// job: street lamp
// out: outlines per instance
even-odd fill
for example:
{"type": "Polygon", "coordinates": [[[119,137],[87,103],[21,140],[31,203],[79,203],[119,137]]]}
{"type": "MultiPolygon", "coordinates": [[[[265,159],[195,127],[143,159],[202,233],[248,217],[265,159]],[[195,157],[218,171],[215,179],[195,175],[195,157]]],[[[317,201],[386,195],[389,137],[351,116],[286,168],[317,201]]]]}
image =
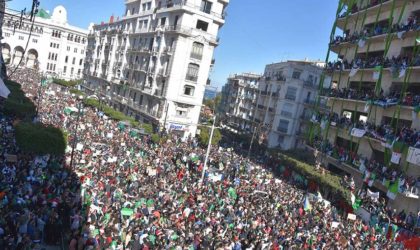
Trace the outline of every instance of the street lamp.
{"type": "Polygon", "coordinates": [[[210,153],[212,140],[215,127],[216,119],[216,114],[214,117],[213,125],[212,123],[211,131],[209,139],[208,146],[205,159],[204,164],[203,170],[201,178],[201,183],[204,183],[205,172],[207,171],[207,165],[209,154],[210,153]]]}
{"type": "Polygon", "coordinates": [[[38,118],[39,111],[42,97],[42,88],[45,84],[46,85],[47,80],[45,76],[43,75],[41,78],[40,87],[39,85],[38,92],[38,97],[36,111],[36,118],[38,118]]]}
{"type": "Polygon", "coordinates": [[[73,134],[73,139],[71,155],[70,164],[70,169],[74,168],[73,167],[73,165],[74,151],[76,146],[77,140],[77,132],[79,125],[79,121],[81,114],[82,108],[83,102],[82,104],[83,97],[81,94],[78,98],[79,100],[79,102],[77,106],[78,110],[77,118],[76,122],[76,126],[74,131],[73,134]]]}

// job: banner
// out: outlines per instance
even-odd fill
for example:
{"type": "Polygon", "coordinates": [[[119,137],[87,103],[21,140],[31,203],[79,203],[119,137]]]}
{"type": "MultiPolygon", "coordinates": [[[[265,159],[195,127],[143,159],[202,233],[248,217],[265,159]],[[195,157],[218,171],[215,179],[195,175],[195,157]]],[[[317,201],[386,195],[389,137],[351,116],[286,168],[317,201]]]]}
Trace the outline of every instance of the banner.
{"type": "Polygon", "coordinates": [[[368,189],[367,190],[367,196],[372,198],[372,199],[376,201],[377,200],[379,199],[379,192],[373,192],[368,189]]]}
{"type": "Polygon", "coordinates": [[[354,214],[349,213],[348,215],[348,219],[351,220],[356,220],[356,215],[354,214]]]}
{"type": "Polygon", "coordinates": [[[400,162],[401,157],[401,153],[393,152],[392,153],[391,162],[395,164],[399,164],[400,162]]]}
{"type": "Polygon", "coordinates": [[[364,136],[366,132],[365,130],[357,129],[358,128],[353,128],[351,131],[351,136],[355,137],[360,138],[364,136]]]}
{"type": "Polygon", "coordinates": [[[413,147],[409,147],[408,153],[407,156],[407,162],[420,166],[420,149],[415,148],[413,147]]]}
{"type": "Polygon", "coordinates": [[[352,77],[356,75],[358,71],[358,68],[352,68],[349,74],[350,77],[352,77]]]}

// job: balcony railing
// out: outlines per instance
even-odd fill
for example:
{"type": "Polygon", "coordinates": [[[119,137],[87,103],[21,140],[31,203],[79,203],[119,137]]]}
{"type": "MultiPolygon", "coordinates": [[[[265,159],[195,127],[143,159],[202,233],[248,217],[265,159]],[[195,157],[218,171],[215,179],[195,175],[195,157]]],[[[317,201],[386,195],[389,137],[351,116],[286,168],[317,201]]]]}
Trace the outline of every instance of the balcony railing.
{"type": "Polygon", "coordinates": [[[346,16],[356,14],[357,12],[365,10],[379,5],[388,2],[390,2],[390,0],[371,0],[370,3],[365,6],[361,8],[359,8],[356,4],[351,8],[353,9],[349,9],[338,18],[345,18],[346,16]]]}
{"type": "Polygon", "coordinates": [[[192,75],[187,75],[186,78],[186,80],[190,81],[197,82],[198,78],[198,76],[192,75]]]}
{"type": "Polygon", "coordinates": [[[224,19],[226,15],[227,14],[223,13],[222,14],[214,12],[209,9],[205,9],[203,8],[199,5],[195,5],[185,0],[181,0],[179,1],[168,1],[167,4],[159,6],[160,7],[156,8],[157,10],[173,8],[177,8],[188,7],[194,9],[199,10],[207,14],[214,16],[218,18],[224,19]]]}

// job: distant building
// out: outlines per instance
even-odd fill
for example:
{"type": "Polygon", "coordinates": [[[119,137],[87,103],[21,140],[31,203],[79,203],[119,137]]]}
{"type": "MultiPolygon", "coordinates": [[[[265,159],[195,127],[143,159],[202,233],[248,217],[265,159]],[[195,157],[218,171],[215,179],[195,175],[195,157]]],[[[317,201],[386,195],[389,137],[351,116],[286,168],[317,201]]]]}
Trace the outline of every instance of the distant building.
{"type": "Polygon", "coordinates": [[[226,84],[222,89],[222,98],[220,106],[224,117],[223,122],[230,127],[242,132],[249,133],[253,126],[253,119],[256,108],[256,103],[258,95],[258,86],[261,75],[252,73],[244,73],[240,74],[236,74],[229,77],[226,84]]]}
{"type": "Polygon", "coordinates": [[[303,121],[311,114],[311,109],[315,101],[322,71],[322,63],[315,61],[290,61],[266,65],[264,75],[258,85],[258,91],[259,95],[256,104],[256,108],[254,116],[254,121],[258,132],[262,133],[266,143],[269,148],[277,147],[284,150],[288,150],[304,144],[304,135],[306,128],[303,121]]]}
{"type": "Polygon", "coordinates": [[[217,95],[217,89],[215,87],[207,86],[205,90],[204,97],[205,100],[212,99],[214,99],[217,95]]]}
{"type": "Polygon", "coordinates": [[[113,107],[135,118],[140,121],[154,124],[156,128],[164,128],[168,131],[184,136],[195,135],[199,118],[210,69],[214,62],[213,55],[214,50],[219,43],[218,35],[219,29],[225,24],[224,15],[229,0],[210,1],[206,0],[155,0],[151,1],[125,0],[126,12],[122,19],[111,18],[109,23],[95,25],[90,29],[87,62],[85,68],[86,82],[83,87],[88,91],[109,97],[113,107]]]}
{"type": "Polygon", "coordinates": [[[7,10],[4,18],[3,27],[2,53],[5,63],[14,67],[18,65],[21,67],[38,68],[40,72],[49,73],[63,79],[77,79],[82,78],[87,41],[87,30],[82,29],[68,24],[66,9],[61,5],[56,7],[51,16],[47,11],[40,9],[37,14],[32,28],[32,23],[28,20],[24,20],[20,24],[20,12],[15,12],[7,10]],[[28,42],[27,50],[25,49],[28,42]]]}

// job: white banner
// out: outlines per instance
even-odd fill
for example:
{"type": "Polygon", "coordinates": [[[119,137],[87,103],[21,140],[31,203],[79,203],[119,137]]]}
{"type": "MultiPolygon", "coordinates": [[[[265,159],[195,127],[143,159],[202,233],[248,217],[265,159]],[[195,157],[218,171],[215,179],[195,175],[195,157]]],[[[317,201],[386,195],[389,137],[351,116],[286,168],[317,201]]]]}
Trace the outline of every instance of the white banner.
{"type": "Polygon", "coordinates": [[[373,198],[371,199],[375,200],[379,199],[379,192],[371,192],[368,188],[367,191],[367,196],[373,198]]]}
{"type": "Polygon", "coordinates": [[[391,162],[395,164],[399,164],[400,162],[401,157],[401,153],[394,152],[392,153],[391,162]]]}
{"type": "Polygon", "coordinates": [[[364,136],[366,132],[365,130],[357,129],[358,128],[353,128],[351,131],[351,135],[354,137],[360,138],[364,136]]]}
{"type": "Polygon", "coordinates": [[[420,149],[415,148],[411,147],[410,146],[408,151],[407,158],[407,162],[420,166],[420,149]]]}

